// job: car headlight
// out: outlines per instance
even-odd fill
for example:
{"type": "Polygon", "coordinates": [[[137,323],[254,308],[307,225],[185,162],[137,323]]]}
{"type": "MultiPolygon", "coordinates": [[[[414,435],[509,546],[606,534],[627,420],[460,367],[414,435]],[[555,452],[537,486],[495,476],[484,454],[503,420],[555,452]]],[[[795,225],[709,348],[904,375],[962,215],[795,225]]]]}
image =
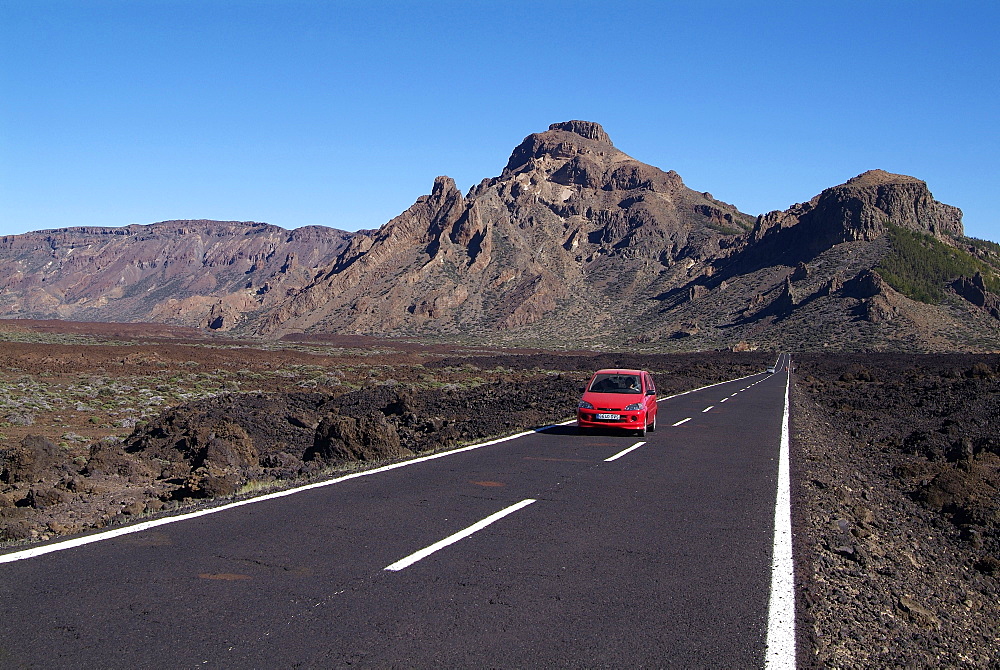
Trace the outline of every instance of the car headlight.
{"type": "Polygon", "coordinates": [[[581,409],[594,409],[594,406],[590,403],[586,401],[581,400],[578,404],[578,408],[581,409]]]}
{"type": "Polygon", "coordinates": [[[637,411],[642,409],[642,404],[640,403],[634,403],[626,406],[625,409],[627,411],[637,411]]]}

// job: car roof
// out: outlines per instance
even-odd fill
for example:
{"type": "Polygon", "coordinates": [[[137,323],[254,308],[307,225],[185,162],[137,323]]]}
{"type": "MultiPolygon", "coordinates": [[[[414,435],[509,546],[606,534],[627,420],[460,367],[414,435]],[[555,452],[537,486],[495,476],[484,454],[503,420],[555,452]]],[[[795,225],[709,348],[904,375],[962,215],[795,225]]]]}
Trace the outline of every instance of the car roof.
{"type": "Polygon", "coordinates": [[[640,375],[644,373],[644,371],[636,369],[621,369],[616,368],[612,369],[601,369],[593,374],[605,374],[640,375]]]}

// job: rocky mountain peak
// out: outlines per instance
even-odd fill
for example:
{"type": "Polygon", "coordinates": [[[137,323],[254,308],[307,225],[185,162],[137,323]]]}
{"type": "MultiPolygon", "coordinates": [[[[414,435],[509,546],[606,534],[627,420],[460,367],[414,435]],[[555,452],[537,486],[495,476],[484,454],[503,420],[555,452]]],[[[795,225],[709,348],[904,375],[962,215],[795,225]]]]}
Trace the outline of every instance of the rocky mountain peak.
{"type": "Polygon", "coordinates": [[[958,208],[936,201],[924,181],[910,176],[895,174],[876,169],[865,172],[839,185],[826,189],[807,203],[801,203],[783,212],[773,212],[759,218],[753,233],[753,241],[792,228],[797,228],[788,242],[792,245],[817,249],[852,241],[871,241],[885,234],[889,224],[936,236],[963,236],[962,211],[958,208]]]}
{"type": "Polygon", "coordinates": [[[870,170],[848,180],[843,186],[847,187],[868,188],[894,184],[917,184],[927,186],[924,182],[914,177],[898,174],[891,173],[878,169],[870,170]]]}
{"type": "Polygon", "coordinates": [[[733,206],[686,187],[679,175],[636,160],[615,147],[599,123],[570,119],[528,136],[514,149],[502,175],[484,179],[464,196],[450,177],[441,176],[409,208],[378,229],[346,233],[314,226],[290,231],[260,223],[179,221],[117,229],[66,229],[0,238],[0,315],[169,322],[273,337],[297,332],[411,335],[439,334],[588,342],[619,335],[639,344],[684,338],[684,347],[748,346],[784,342],[786,335],[826,347],[832,332],[840,343],[869,342],[901,347],[926,333],[953,332],[957,341],[976,340],[983,331],[995,337],[1000,298],[989,290],[1000,272],[951,282],[950,289],[971,304],[969,329],[935,306],[914,305],[873,270],[891,247],[887,232],[898,226],[933,235],[956,248],[962,242],[961,210],[935,201],[923,180],[871,169],[786,210],[751,218],[733,206]]]}
{"type": "Polygon", "coordinates": [[[458,190],[454,181],[451,177],[445,176],[439,176],[435,178],[432,188],[432,197],[443,197],[453,192],[458,190]]]}
{"type": "Polygon", "coordinates": [[[816,211],[831,222],[837,220],[836,227],[843,230],[843,240],[870,240],[884,233],[888,223],[935,235],[951,234],[964,235],[961,210],[936,201],[924,181],[908,176],[889,173],[881,170],[871,170],[849,180],[841,185],[826,190],[816,199],[816,211]]]}
{"type": "Polygon", "coordinates": [[[572,120],[564,122],[551,124],[546,132],[530,134],[514,149],[502,176],[529,170],[536,166],[538,161],[543,160],[560,165],[566,161],[583,155],[591,161],[605,157],[625,156],[613,146],[609,137],[600,124],[586,121],[572,120]]]}
{"type": "Polygon", "coordinates": [[[566,122],[554,123],[549,126],[549,131],[565,131],[577,134],[585,138],[609,144],[612,144],[610,138],[599,123],[577,120],[571,120],[566,122]]]}

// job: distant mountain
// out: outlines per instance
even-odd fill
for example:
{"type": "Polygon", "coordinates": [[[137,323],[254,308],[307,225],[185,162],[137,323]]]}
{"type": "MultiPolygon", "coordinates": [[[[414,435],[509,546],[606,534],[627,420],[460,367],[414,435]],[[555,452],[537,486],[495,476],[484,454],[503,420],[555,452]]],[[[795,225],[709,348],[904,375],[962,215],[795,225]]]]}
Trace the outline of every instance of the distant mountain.
{"type": "Polygon", "coordinates": [[[615,147],[599,124],[570,120],[529,136],[514,149],[502,173],[461,194],[450,177],[437,177],[430,193],[376,231],[349,233],[316,227],[287,231],[263,224],[172,222],[119,229],[68,229],[0,238],[0,309],[5,315],[102,320],[153,320],[272,337],[301,333],[464,336],[491,342],[573,346],[624,346],[686,349],[768,347],[789,349],[1000,350],[1000,245],[964,237],[960,209],[936,202],[923,181],[874,169],[786,210],[755,217],[684,185],[679,175],[638,162],[615,147]]]}
{"type": "Polygon", "coordinates": [[[257,331],[270,335],[304,331],[411,334],[505,332],[519,336],[570,337],[599,341],[634,325],[633,315],[649,312],[651,287],[687,281],[687,263],[707,263],[753,228],[754,219],[731,206],[685,187],[679,176],[636,161],[614,147],[599,125],[578,121],[552,125],[547,132],[528,136],[513,152],[501,176],[481,182],[464,199],[449,177],[436,178],[432,192],[377,231],[357,236],[324,275],[293,298],[264,314],[257,331]]]}
{"type": "Polygon", "coordinates": [[[875,169],[825,191],[806,203],[758,217],[752,231],[740,240],[734,253],[715,259],[702,275],[666,294],[661,313],[667,323],[683,325],[674,337],[690,336],[704,346],[735,340],[766,346],[799,349],[944,351],[1000,349],[1000,320],[983,303],[995,304],[996,295],[973,288],[965,295],[958,289],[985,271],[995,289],[1000,263],[1000,246],[964,237],[960,209],[935,201],[924,181],[875,169]],[[930,282],[941,290],[937,299],[931,300],[912,287],[930,282]]]}
{"type": "Polygon", "coordinates": [[[169,221],[121,228],[75,227],[0,237],[0,315],[7,317],[54,318],[83,321],[147,321],[180,324],[212,329],[229,329],[247,312],[274,304],[312,282],[318,268],[327,266],[345,246],[352,234],[333,229],[313,226],[290,231],[261,222],[169,221]]]}

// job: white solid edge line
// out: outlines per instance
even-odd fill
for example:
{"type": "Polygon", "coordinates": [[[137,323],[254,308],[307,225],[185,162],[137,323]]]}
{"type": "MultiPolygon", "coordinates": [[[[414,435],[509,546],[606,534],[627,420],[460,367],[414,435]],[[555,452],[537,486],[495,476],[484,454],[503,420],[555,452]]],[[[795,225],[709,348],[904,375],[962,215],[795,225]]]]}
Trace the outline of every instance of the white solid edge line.
{"type": "Polygon", "coordinates": [[[672,427],[676,427],[681,425],[689,421],[692,421],[690,417],[683,419],[673,424],[672,423],[672,427]]]}
{"type": "Polygon", "coordinates": [[[771,587],[769,605],[765,666],[766,670],[791,669],[796,668],[795,631],[795,605],[790,496],[789,415],[789,398],[790,374],[786,378],[786,388],[779,455],[778,481],[776,501],[771,587]]]}
{"type": "MultiPolygon", "coordinates": [[[[304,491],[332,485],[348,480],[376,474],[426,461],[497,444],[547,430],[554,427],[575,423],[575,418],[563,422],[460,448],[400,462],[323,481],[313,483],[214,507],[167,517],[69,539],[6,554],[0,554],[0,564],[23,560],[147,530],[152,528],[229,510],[238,507],[292,495],[304,491]]],[[[746,379],[754,375],[749,375],[742,378],[720,382],[658,399],[659,402],[734,381],[746,379]]]]}
{"type": "Polygon", "coordinates": [[[604,459],[607,463],[615,460],[646,444],[646,441],[641,441],[628,448],[608,458],[604,459]]]}
{"type": "Polygon", "coordinates": [[[465,538],[514,512],[535,502],[535,499],[526,499],[489,516],[467,528],[437,542],[402,559],[383,568],[388,571],[400,571],[445,547],[455,543],[465,538]]]}

